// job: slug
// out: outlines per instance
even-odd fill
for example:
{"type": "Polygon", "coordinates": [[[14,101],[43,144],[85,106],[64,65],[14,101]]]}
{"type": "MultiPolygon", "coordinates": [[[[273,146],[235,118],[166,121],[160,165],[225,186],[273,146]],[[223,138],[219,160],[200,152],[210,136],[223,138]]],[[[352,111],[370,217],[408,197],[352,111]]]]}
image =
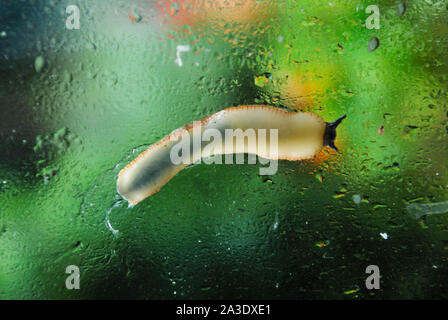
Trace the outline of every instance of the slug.
{"type": "MultiPolygon", "coordinates": [[[[180,171],[191,164],[213,155],[246,153],[273,160],[289,160],[293,161],[311,158],[327,145],[338,152],[334,144],[336,136],[336,128],[347,115],[341,117],[332,123],[327,123],[320,117],[312,113],[303,113],[289,112],[265,105],[252,105],[228,108],[177,129],[151,146],[119,172],[117,182],[117,191],[130,205],[134,205],[155,193],[180,171]],[[196,131],[205,135],[206,131],[224,134],[230,129],[255,132],[258,140],[270,136],[264,148],[257,145],[253,139],[226,139],[222,142],[218,142],[221,148],[211,149],[204,136],[200,142],[194,139],[196,131]],[[187,143],[186,160],[180,163],[173,161],[172,154],[179,155],[179,143],[187,143]],[[273,144],[272,137],[277,139],[273,144]],[[192,134],[193,140],[189,138],[192,134]]],[[[217,136],[213,136],[214,141],[217,136]]]]}

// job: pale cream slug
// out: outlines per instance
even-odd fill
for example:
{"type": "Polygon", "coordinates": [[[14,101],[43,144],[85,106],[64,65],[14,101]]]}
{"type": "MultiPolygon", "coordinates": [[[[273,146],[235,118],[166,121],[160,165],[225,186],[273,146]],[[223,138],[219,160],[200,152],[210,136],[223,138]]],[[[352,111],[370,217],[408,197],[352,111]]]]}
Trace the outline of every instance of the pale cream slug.
{"type": "Polygon", "coordinates": [[[334,142],[336,135],[336,128],[346,115],[331,123],[327,123],[320,117],[312,113],[303,113],[289,112],[265,105],[250,105],[228,108],[177,129],[150,147],[119,172],[117,183],[117,190],[121,196],[133,205],[154,194],[181,170],[201,159],[212,155],[240,153],[255,154],[262,158],[274,160],[289,160],[293,161],[311,158],[325,146],[329,146],[337,151],[334,142]],[[265,137],[266,147],[262,148],[251,139],[225,139],[224,135],[229,129],[255,132],[258,141],[265,137]],[[196,142],[192,137],[195,133],[204,134],[211,129],[223,135],[222,148],[213,149],[206,147],[212,142],[210,137],[204,141],[196,142]],[[186,161],[179,163],[173,162],[172,153],[183,139],[189,144],[190,153],[186,161]],[[270,133],[272,129],[276,130],[276,144],[271,144],[270,133]]]}

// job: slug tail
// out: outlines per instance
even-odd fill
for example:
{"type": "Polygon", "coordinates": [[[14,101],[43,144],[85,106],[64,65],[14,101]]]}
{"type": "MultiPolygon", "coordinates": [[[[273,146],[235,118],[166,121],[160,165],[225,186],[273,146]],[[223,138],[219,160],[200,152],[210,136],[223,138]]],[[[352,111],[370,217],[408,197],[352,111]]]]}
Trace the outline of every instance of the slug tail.
{"type": "Polygon", "coordinates": [[[328,146],[337,152],[339,152],[338,148],[335,146],[334,141],[336,137],[336,129],[341,122],[346,118],[346,115],[344,115],[339,118],[333,122],[329,123],[326,123],[326,126],[324,134],[323,143],[324,146],[328,146]]]}

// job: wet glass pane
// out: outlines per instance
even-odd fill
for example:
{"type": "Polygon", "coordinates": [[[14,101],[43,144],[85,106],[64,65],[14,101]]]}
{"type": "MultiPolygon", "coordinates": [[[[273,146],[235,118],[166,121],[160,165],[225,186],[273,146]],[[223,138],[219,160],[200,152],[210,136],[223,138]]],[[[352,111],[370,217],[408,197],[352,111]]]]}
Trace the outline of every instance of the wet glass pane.
{"type": "MultiPolygon", "coordinates": [[[[105,1],[83,0],[0,0],[0,299],[10,299],[448,299],[448,86],[448,8],[445,1],[431,0],[388,1],[342,0],[319,1],[201,0],[115,0],[105,1]],[[133,179],[163,184],[162,189],[132,206],[117,191],[118,173],[147,148],[161,140],[176,129],[230,107],[238,107],[231,126],[271,124],[293,140],[290,119],[306,112],[311,113],[300,134],[323,146],[325,124],[347,115],[336,131],[335,150],[326,145],[301,160],[279,160],[275,174],[262,175],[260,161],[250,165],[247,153],[242,164],[191,164],[163,185],[164,166],[155,160],[148,161],[133,179]],[[269,106],[281,111],[262,114],[262,108],[251,114],[241,113],[246,105],[269,106]],[[378,266],[379,280],[365,270],[371,265],[378,266]],[[311,125],[312,119],[323,119],[320,129],[311,125]],[[79,290],[73,276],[79,270],[79,290]],[[380,289],[366,286],[379,283],[380,289]]],[[[287,151],[306,148],[299,143],[288,147],[287,151]]]]}

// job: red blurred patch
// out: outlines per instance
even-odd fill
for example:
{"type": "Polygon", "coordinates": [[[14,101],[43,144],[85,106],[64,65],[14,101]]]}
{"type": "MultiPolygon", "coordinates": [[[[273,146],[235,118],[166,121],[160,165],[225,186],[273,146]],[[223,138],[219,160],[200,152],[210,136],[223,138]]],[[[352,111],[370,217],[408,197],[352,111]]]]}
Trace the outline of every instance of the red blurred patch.
{"type": "Polygon", "coordinates": [[[130,21],[134,22],[136,19],[137,18],[133,15],[132,10],[129,15],[130,21]]]}

